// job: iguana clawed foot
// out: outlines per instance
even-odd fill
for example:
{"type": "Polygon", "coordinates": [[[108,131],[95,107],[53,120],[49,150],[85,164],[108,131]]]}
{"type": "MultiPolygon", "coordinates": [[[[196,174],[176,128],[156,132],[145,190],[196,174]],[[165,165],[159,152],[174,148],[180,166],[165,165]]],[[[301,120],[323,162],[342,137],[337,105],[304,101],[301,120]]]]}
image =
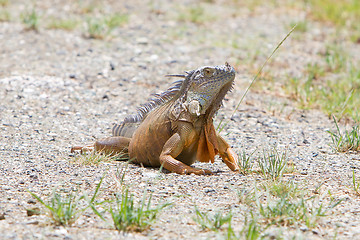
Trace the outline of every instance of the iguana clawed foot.
{"type": "Polygon", "coordinates": [[[92,145],[88,145],[90,146],[75,146],[71,148],[70,152],[73,153],[77,151],[80,151],[81,155],[82,154],[86,152],[95,150],[94,149],[94,146],[92,145]]]}
{"type": "Polygon", "coordinates": [[[189,168],[184,169],[184,171],[180,174],[187,175],[193,174],[198,175],[214,175],[212,174],[214,173],[209,170],[205,169],[191,168],[191,166],[189,170],[189,168]]]}
{"type": "Polygon", "coordinates": [[[236,153],[231,148],[227,148],[225,152],[224,153],[220,153],[220,156],[225,164],[233,171],[239,171],[238,161],[238,157],[236,153]]]}

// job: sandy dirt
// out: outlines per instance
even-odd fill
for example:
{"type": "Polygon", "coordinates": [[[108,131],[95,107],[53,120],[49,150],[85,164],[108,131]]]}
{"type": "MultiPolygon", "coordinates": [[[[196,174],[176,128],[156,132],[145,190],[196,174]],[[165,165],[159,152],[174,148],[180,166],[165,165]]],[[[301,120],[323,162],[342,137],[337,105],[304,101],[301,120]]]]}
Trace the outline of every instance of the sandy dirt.
{"type": "MultiPolygon", "coordinates": [[[[70,227],[54,226],[50,221],[44,209],[26,190],[32,191],[46,200],[55,188],[63,192],[79,191],[92,194],[101,178],[106,172],[99,197],[105,200],[120,190],[117,172],[125,166],[124,162],[108,162],[95,165],[83,165],[75,162],[70,150],[73,145],[91,144],[96,139],[110,136],[112,125],[131,113],[152,94],[167,89],[173,80],[163,76],[167,74],[177,74],[205,65],[220,65],[227,61],[238,70],[234,90],[227,95],[224,105],[216,117],[215,124],[230,117],[253,76],[248,63],[250,53],[259,53],[252,69],[257,68],[289,30],[289,22],[304,18],[302,10],[260,7],[255,11],[249,10],[246,5],[224,4],[222,0],[202,4],[210,16],[201,23],[184,22],[179,15],[187,6],[165,1],[133,1],[125,3],[118,1],[106,1],[100,4],[102,14],[120,12],[129,15],[129,21],[101,40],[86,38],[83,25],[71,31],[45,28],[49,16],[68,17],[82,15],[80,1],[47,1],[34,4],[41,17],[38,31],[28,31],[20,21],[21,12],[32,7],[25,1],[11,1],[6,7],[12,16],[12,20],[0,23],[0,213],[4,218],[0,223],[0,239],[211,239],[223,236],[223,232],[204,231],[194,222],[195,204],[202,211],[231,210],[233,217],[232,227],[239,232],[244,224],[244,217],[247,213],[236,192],[241,189],[250,189],[264,181],[260,174],[244,175],[232,172],[217,158],[214,164],[195,163],[195,167],[208,168],[216,173],[211,176],[184,176],[130,164],[124,180],[136,198],[141,198],[145,190],[153,195],[153,203],[173,202],[173,206],[163,210],[151,228],[141,233],[131,232],[125,235],[105,223],[89,210],[70,227]],[[42,208],[42,215],[27,216],[26,208],[42,208]]],[[[263,150],[275,145],[280,149],[287,149],[289,160],[295,165],[295,171],[283,177],[312,192],[320,185],[319,198],[326,204],[331,197],[344,200],[325,217],[321,218],[314,229],[298,226],[281,226],[267,229],[268,238],[279,236],[279,230],[285,239],[296,237],[300,239],[360,239],[360,198],[351,190],[352,172],[360,173],[359,153],[334,153],[329,145],[331,141],[327,130],[336,130],[332,120],[319,110],[300,110],[290,99],[256,88],[249,92],[239,109],[229,121],[222,134],[237,152],[245,151],[249,154],[256,150],[255,158],[260,157],[263,150]]],[[[287,74],[300,75],[307,62],[317,60],[319,52],[324,50],[323,41],[335,31],[328,25],[314,22],[304,35],[288,39],[274,58],[270,69],[283,78],[287,74]]],[[[190,6],[196,1],[187,1],[190,6]]]]}

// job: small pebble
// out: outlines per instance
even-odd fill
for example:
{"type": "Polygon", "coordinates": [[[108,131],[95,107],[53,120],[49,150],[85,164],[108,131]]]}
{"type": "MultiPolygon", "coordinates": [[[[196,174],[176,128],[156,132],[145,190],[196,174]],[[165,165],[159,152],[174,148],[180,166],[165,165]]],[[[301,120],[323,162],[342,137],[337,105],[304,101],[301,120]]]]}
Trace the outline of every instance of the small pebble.
{"type": "Polygon", "coordinates": [[[26,208],[27,216],[40,215],[40,209],[36,207],[35,208],[27,209],[26,208]]]}

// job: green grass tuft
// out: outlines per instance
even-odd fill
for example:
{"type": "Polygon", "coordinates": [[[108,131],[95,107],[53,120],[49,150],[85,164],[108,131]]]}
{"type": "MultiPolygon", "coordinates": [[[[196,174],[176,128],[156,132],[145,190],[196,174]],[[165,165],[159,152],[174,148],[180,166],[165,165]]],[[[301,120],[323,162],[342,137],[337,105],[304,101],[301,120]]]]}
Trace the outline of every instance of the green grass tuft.
{"type": "Polygon", "coordinates": [[[308,21],[306,20],[301,20],[303,21],[291,22],[289,25],[290,30],[292,27],[296,25],[295,32],[297,32],[302,33],[307,32],[308,28],[308,21]]]}
{"type": "Polygon", "coordinates": [[[89,38],[99,39],[103,39],[108,33],[108,31],[105,24],[102,19],[91,18],[87,18],[86,23],[87,35],[85,35],[89,38]]]}
{"type": "Polygon", "coordinates": [[[353,189],[358,196],[360,196],[360,179],[356,180],[355,173],[354,169],[353,171],[352,181],[353,185],[353,189]]]}
{"type": "Polygon", "coordinates": [[[252,155],[253,155],[255,151],[249,155],[248,156],[244,150],[243,152],[239,154],[238,163],[237,163],[239,167],[241,173],[245,175],[251,173],[254,165],[253,162],[252,155]]]}
{"type": "Polygon", "coordinates": [[[228,228],[225,234],[225,239],[267,239],[268,236],[274,234],[274,229],[279,229],[276,239],[283,239],[282,233],[282,228],[292,226],[295,228],[306,225],[309,228],[315,228],[320,224],[320,219],[326,216],[336,207],[342,202],[342,199],[335,199],[329,191],[329,200],[326,202],[317,195],[305,197],[311,193],[305,189],[301,189],[292,181],[265,181],[260,188],[255,187],[252,191],[243,190],[239,191],[242,199],[247,199],[247,201],[240,201],[240,204],[245,204],[246,211],[243,228],[237,233],[232,228],[231,222],[229,222],[228,228]],[[272,229],[270,232],[266,231],[270,228],[272,229]]]}
{"type": "Polygon", "coordinates": [[[317,205],[316,201],[309,201],[314,198],[300,198],[296,200],[291,200],[287,198],[280,198],[263,204],[259,201],[256,202],[260,214],[267,224],[272,225],[276,225],[287,226],[302,223],[306,224],[306,226],[310,228],[315,227],[317,223],[319,218],[327,215],[328,211],[340,204],[342,200],[334,200],[330,202],[328,206],[326,206],[322,203],[317,205]]]}
{"type": "Polygon", "coordinates": [[[23,24],[25,24],[26,28],[26,30],[29,30],[38,31],[39,23],[39,16],[35,9],[34,8],[31,12],[27,11],[21,14],[21,16],[23,24]]]}
{"type": "Polygon", "coordinates": [[[120,27],[129,22],[129,16],[126,14],[113,14],[106,18],[105,19],[105,23],[110,30],[111,32],[114,28],[119,27],[120,27]]]}
{"type": "Polygon", "coordinates": [[[87,33],[84,35],[89,38],[99,39],[103,39],[111,34],[113,30],[117,27],[121,27],[122,26],[128,22],[128,15],[124,14],[115,14],[110,16],[98,18],[88,17],[86,21],[86,29],[87,33]]]}
{"type": "Polygon", "coordinates": [[[358,125],[353,126],[352,130],[350,132],[348,131],[343,132],[345,133],[341,133],[341,132],[336,121],[335,117],[333,117],[335,125],[336,125],[336,132],[328,131],[328,132],[331,136],[332,144],[331,142],[331,147],[336,151],[341,152],[356,151],[360,151],[360,126],[358,125]]]}
{"type": "Polygon", "coordinates": [[[46,203],[39,197],[35,194],[31,192],[30,193],[34,198],[47,208],[48,211],[53,222],[57,225],[71,225],[79,218],[79,213],[83,211],[79,206],[79,202],[82,198],[82,196],[78,197],[74,196],[72,193],[64,197],[54,191],[50,201],[46,203]]]}
{"type": "Polygon", "coordinates": [[[232,220],[232,216],[231,212],[225,215],[220,211],[217,211],[214,215],[210,216],[208,213],[204,213],[200,212],[198,208],[195,205],[195,209],[196,217],[192,219],[201,226],[202,230],[207,230],[218,231],[225,224],[230,224],[231,220],[232,220]]]}
{"type": "Polygon", "coordinates": [[[6,10],[4,9],[0,9],[0,22],[5,22],[10,21],[11,15],[10,17],[10,13],[6,10]]]}
{"type": "MultiPolygon", "coordinates": [[[[105,222],[109,224],[106,218],[105,214],[108,213],[111,215],[112,224],[117,230],[126,232],[129,231],[143,231],[149,228],[155,221],[159,213],[166,207],[172,205],[172,203],[168,203],[160,204],[155,207],[151,207],[152,193],[147,199],[146,188],[144,191],[142,199],[140,202],[136,203],[133,195],[129,191],[129,187],[124,185],[124,178],[127,170],[128,164],[116,170],[115,179],[118,185],[121,189],[120,193],[115,194],[113,198],[105,201],[99,202],[95,201],[95,198],[89,199],[87,198],[89,205],[95,214],[105,222]],[[103,210],[99,210],[100,207],[103,210]]],[[[95,195],[97,194],[97,190],[95,195]]]]}
{"type": "Polygon", "coordinates": [[[245,189],[247,188],[243,188],[238,190],[237,189],[237,194],[239,199],[239,203],[244,204],[248,206],[252,206],[252,205],[255,201],[255,196],[254,191],[255,191],[254,189],[250,190],[245,189]]]}
{"type": "Polygon", "coordinates": [[[286,198],[293,199],[299,197],[303,192],[293,181],[289,181],[283,180],[285,181],[270,181],[272,182],[262,184],[262,188],[266,191],[268,191],[272,196],[280,198],[286,198]]]}
{"type": "Polygon", "coordinates": [[[82,213],[85,209],[80,207],[79,201],[83,199],[83,196],[75,197],[72,192],[64,197],[60,194],[55,192],[54,190],[50,201],[46,203],[38,196],[36,194],[29,191],[30,194],[48,210],[49,215],[52,220],[54,224],[59,225],[65,225],[63,226],[71,225],[79,218],[81,211],[82,213]]]}
{"type": "Polygon", "coordinates": [[[286,151],[279,153],[277,149],[275,147],[270,150],[270,151],[266,152],[264,149],[263,153],[263,157],[259,159],[258,160],[258,164],[260,168],[261,173],[263,174],[265,178],[273,180],[277,180],[282,177],[288,161],[286,151]]]}
{"type": "Polygon", "coordinates": [[[326,71],[328,72],[337,73],[343,72],[347,70],[347,66],[349,57],[348,53],[342,48],[336,45],[328,45],[326,48],[325,56],[325,60],[327,67],[326,71]]]}
{"type": "Polygon", "coordinates": [[[77,195],[77,196],[72,193],[67,194],[63,196],[54,189],[49,201],[45,202],[38,196],[34,192],[28,191],[36,200],[46,208],[48,212],[50,217],[54,224],[59,225],[69,226],[73,224],[89,206],[91,206],[95,200],[96,197],[103,179],[98,183],[94,194],[88,202],[88,204],[81,204],[81,201],[88,199],[87,194],[77,195]]]}
{"type": "Polygon", "coordinates": [[[109,211],[114,224],[115,228],[120,231],[142,231],[150,227],[155,220],[160,211],[172,204],[170,203],[161,204],[154,208],[151,208],[151,201],[152,195],[149,196],[147,201],[145,191],[142,201],[136,206],[133,195],[129,194],[128,188],[126,188],[121,195],[115,195],[115,200],[116,206],[114,207],[110,206],[109,211]]]}
{"type": "Polygon", "coordinates": [[[5,7],[9,4],[9,0],[0,0],[0,6],[5,7]]]}
{"type": "Polygon", "coordinates": [[[250,240],[254,240],[263,239],[264,237],[262,234],[263,230],[261,226],[251,213],[250,216],[251,214],[250,220],[246,215],[244,225],[238,235],[237,233],[236,235],[230,223],[229,225],[226,232],[225,233],[225,239],[230,240],[236,240],[241,239],[250,240]]]}
{"type": "Polygon", "coordinates": [[[47,27],[50,29],[61,29],[65,30],[70,31],[74,30],[79,24],[79,21],[78,21],[74,19],[55,19],[55,18],[51,20],[47,27]]]}
{"type": "Polygon", "coordinates": [[[204,7],[199,4],[196,5],[188,6],[183,9],[179,10],[178,19],[180,21],[187,22],[191,22],[197,24],[203,24],[207,22],[212,21],[215,19],[215,16],[206,11],[204,7]]]}

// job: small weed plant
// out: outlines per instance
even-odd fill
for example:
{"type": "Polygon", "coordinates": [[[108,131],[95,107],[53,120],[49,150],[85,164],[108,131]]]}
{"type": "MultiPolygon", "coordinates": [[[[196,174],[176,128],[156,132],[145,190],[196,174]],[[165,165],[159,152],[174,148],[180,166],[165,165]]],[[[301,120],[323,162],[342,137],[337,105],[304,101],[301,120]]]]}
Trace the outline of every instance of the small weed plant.
{"type": "Polygon", "coordinates": [[[197,24],[203,24],[203,23],[214,19],[214,16],[210,15],[209,14],[207,11],[205,11],[204,7],[200,5],[195,5],[193,6],[189,6],[182,10],[180,12],[178,16],[178,20],[186,22],[191,22],[197,24]]]}
{"type": "Polygon", "coordinates": [[[79,203],[84,197],[77,197],[72,194],[62,197],[59,193],[53,192],[51,199],[47,204],[39,197],[35,193],[30,192],[31,195],[45,207],[46,207],[53,222],[57,225],[71,225],[77,220],[80,215],[80,213],[84,211],[84,208],[80,208],[79,203]]]}
{"type": "Polygon", "coordinates": [[[88,17],[86,21],[86,28],[87,32],[86,36],[89,38],[99,39],[103,39],[111,34],[111,33],[116,27],[120,27],[128,22],[128,15],[124,14],[125,15],[115,14],[107,17],[97,18],[88,17]]]}
{"type": "Polygon", "coordinates": [[[109,211],[114,224],[115,228],[120,231],[142,231],[150,227],[155,220],[160,211],[171,204],[169,203],[161,204],[154,208],[151,208],[151,200],[152,196],[151,194],[147,200],[144,192],[144,196],[141,202],[136,206],[133,195],[129,194],[128,188],[127,187],[120,197],[119,195],[115,195],[115,207],[110,206],[109,211]]]}
{"type": "Polygon", "coordinates": [[[120,193],[115,194],[113,199],[108,201],[104,201],[99,203],[95,202],[95,198],[88,201],[94,213],[104,221],[107,222],[104,214],[108,212],[111,216],[112,224],[117,230],[125,232],[128,231],[142,231],[148,228],[153,224],[157,217],[160,212],[165,208],[173,204],[171,203],[166,203],[160,204],[155,207],[151,207],[152,193],[148,198],[145,189],[141,202],[136,203],[134,199],[134,195],[129,192],[129,187],[124,185],[124,179],[128,165],[127,163],[121,170],[118,169],[115,177],[118,184],[121,189],[120,193]],[[104,211],[97,210],[100,206],[104,211]]]}
{"type": "Polygon", "coordinates": [[[43,201],[39,196],[32,192],[28,191],[33,197],[47,209],[48,213],[54,224],[58,225],[69,226],[73,224],[81,215],[92,203],[95,199],[99,190],[100,186],[102,182],[102,178],[97,186],[94,194],[88,202],[90,204],[80,203],[89,197],[85,194],[81,195],[76,195],[72,192],[63,196],[59,193],[54,190],[48,202],[43,201]]]}
{"type": "MultiPolygon", "coordinates": [[[[341,203],[343,199],[335,199],[329,191],[329,200],[325,201],[316,195],[305,197],[311,193],[305,189],[301,189],[292,181],[272,181],[264,181],[260,188],[255,187],[250,191],[243,190],[239,196],[240,200],[240,204],[244,204],[248,209],[245,215],[244,225],[241,231],[235,234],[230,221],[225,237],[227,239],[262,239],[267,237],[267,228],[273,229],[294,226],[296,227],[305,225],[309,228],[316,228],[320,219],[328,215],[330,211],[341,203]],[[250,201],[243,201],[240,199],[245,199],[244,196],[250,201]]],[[[356,182],[353,186],[357,186],[356,182]]],[[[281,238],[281,232],[279,236],[281,238]]]]}
{"type": "Polygon", "coordinates": [[[340,47],[336,45],[330,45],[326,47],[325,58],[325,60],[327,68],[326,70],[334,73],[338,73],[344,71],[346,71],[348,59],[349,59],[348,53],[343,49],[340,47]]]}
{"type": "Polygon", "coordinates": [[[325,217],[328,209],[321,204],[318,206],[313,205],[312,206],[313,202],[309,204],[309,199],[301,198],[295,201],[292,201],[287,198],[280,198],[263,204],[259,201],[257,201],[257,206],[259,210],[261,217],[265,220],[266,224],[271,225],[277,225],[286,226],[293,225],[297,223],[305,223],[309,227],[314,227],[319,217],[325,217]]]}
{"type": "Polygon", "coordinates": [[[106,18],[105,19],[105,23],[111,32],[114,28],[119,27],[120,27],[127,23],[129,19],[129,16],[126,14],[114,14],[106,18]]]}
{"type": "Polygon", "coordinates": [[[297,26],[295,30],[295,32],[299,32],[302,33],[307,32],[308,28],[308,21],[306,20],[301,20],[303,21],[291,22],[289,26],[290,28],[290,29],[295,25],[297,26]]]}
{"type": "Polygon", "coordinates": [[[225,224],[230,224],[231,220],[232,220],[232,216],[231,212],[227,214],[223,214],[221,211],[217,211],[214,215],[211,216],[207,213],[202,213],[195,205],[195,209],[196,217],[192,219],[196,222],[201,226],[202,230],[207,230],[218,231],[225,224]]]}
{"type": "Polygon", "coordinates": [[[3,9],[0,9],[0,22],[3,22],[10,21],[10,14],[7,10],[3,9]]]}
{"type": "Polygon", "coordinates": [[[103,20],[103,19],[88,18],[86,21],[87,37],[97,39],[102,39],[107,35],[109,30],[107,28],[103,20]]]}
{"type": "Polygon", "coordinates": [[[245,224],[243,228],[240,233],[240,237],[238,239],[242,236],[246,239],[249,240],[253,240],[260,239],[262,230],[256,220],[252,219],[249,222],[246,218],[245,223],[245,224]]]}
{"type": "Polygon", "coordinates": [[[264,237],[262,234],[263,230],[264,231],[258,222],[251,213],[250,215],[251,220],[248,219],[248,217],[245,217],[245,222],[243,227],[239,233],[240,234],[236,234],[233,229],[231,225],[230,223],[228,227],[225,235],[225,239],[230,240],[236,240],[241,239],[250,240],[254,240],[263,239],[264,237]]]}
{"type": "Polygon", "coordinates": [[[330,199],[329,204],[322,203],[318,204],[319,200],[318,196],[306,197],[304,196],[305,192],[297,187],[294,183],[287,181],[280,183],[270,183],[270,187],[265,187],[266,192],[265,197],[266,201],[261,202],[260,197],[256,197],[256,208],[259,215],[267,225],[274,225],[285,226],[303,224],[310,228],[315,227],[320,217],[326,216],[328,212],[342,202],[342,200],[337,200],[331,197],[331,195],[329,191],[330,199]]]}
{"type": "Polygon", "coordinates": [[[259,159],[258,160],[258,164],[260,168],[261,173],[268,179],[276,180],[282,177],[288,161],[286,151],[279,153],[277,149],[275,147],[270,150],[270,151],[266,152],[264,149],[263,153],[263,157],[259,159]]]}
{"type": "Polygon", "coordinates": [[[67,31],[71,31],[75,29],[79,24],[79,21],[78,21],[74,19],[55,19],[55,18],[51,20],[47,27],[50,29],[62,29],[67,31]]]}
{"type": "Polygon", "coordinates": [[[29,11],[24,12],[21,16],[23,24],[25,24],[27,30],[31,30],[38,31],[39,20],[39,16],[37,12],[36,12],[34,8],[33,10],[29,12],[29,11]]]}
{"type": "Polygon", "coordinates": [[[8,5],[9,4],[9,0],[0,0],[0,6],[4,7],[8,5]]]}
{"type": "Polygon", "coordinates": [[[253,168],[253,162],[252,155],[253,155],[255,151],[249,155],[248,156],[244,150],[243,152],[239,154],[239,156],[238,165],[241,173],[245,175],[251,173],[253,168]]]}
{"type": "Polygon", "coordinates": [[[249,190],[245,188],[241,188],[243,189],[237,190],[237,194],[239,199],[239,202],[248,206],[252,206],[255,201],[255,196],[254,191],[256,191],[256,189],[251,189],[249,190]]]}
{"type": "Polygon", "coordinates": [[[336,126],[336,132],[328,131],[328,132],[331,136],[331,147],[336,151],[341,152],[356,151],[360,151],[360,129],[359,125],[355,125],[352,129],[351,131],[346,131],[343,133],[341,133],[336,120],[334,116],[333,118],[336,126]]]}
{"type": "Polygon", "coordinates": [[[270,193],[272,196],[280,198],[285,198],[294,199],[298,197],[304,192],[300,189],[298,187],[293,181],[284,180],[280,180],[278,181],[268,181],[261,185],[264,190],[270,193]]]}
{"type": "Polygon", "coordinates": [[[358,196],[360,196],[360,177],[357,181],[356,179],[355,172],[353,169],[352,181],[353,185],[353,189],[358,196]]]}

